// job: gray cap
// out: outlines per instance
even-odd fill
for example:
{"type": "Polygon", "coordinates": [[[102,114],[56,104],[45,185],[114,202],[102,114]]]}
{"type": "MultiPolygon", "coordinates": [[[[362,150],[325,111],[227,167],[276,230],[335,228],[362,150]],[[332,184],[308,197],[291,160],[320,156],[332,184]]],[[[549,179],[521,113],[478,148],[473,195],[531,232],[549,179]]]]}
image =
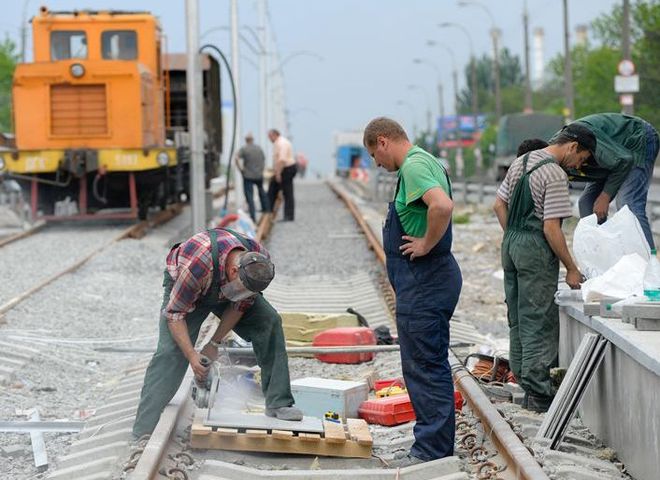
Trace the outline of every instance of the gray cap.
{"type": "Polygon", "coordinates": [[[239,264],[239,277],[244,286],[248,289],[254,292],[260,292],[266,289],[274,277],[274,265],[268,257],[256,252],[248,252],[241,257],[239,264]]]}

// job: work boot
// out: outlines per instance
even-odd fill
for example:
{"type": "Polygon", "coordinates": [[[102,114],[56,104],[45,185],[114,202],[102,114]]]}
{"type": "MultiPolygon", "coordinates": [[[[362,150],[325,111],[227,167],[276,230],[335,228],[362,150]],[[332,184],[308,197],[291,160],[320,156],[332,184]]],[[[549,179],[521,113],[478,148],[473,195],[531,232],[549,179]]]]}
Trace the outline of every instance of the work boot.
{"type": "Polygon", "coordinates": [[[301,421],[303,418],[303,414],[301,410],[293,406],[285,406],[287,407],[271,408],[266,408],[265,412],[266,416],[272,417],[276,418],[280,420],[291,421],[301,421]]]}
{"type": "Polygon", "coordinates": [[[389,461],[388,460],[389,468],[404,468],[425,462],[425,460],[415,456],[409,454],[389,461]]]}
{"type": "Polygon", "coordinates": [[[529,394],[526,409],[538,413],[543,413],[547,412],[552,402],[553,397],[533,395],[529,394]]]}

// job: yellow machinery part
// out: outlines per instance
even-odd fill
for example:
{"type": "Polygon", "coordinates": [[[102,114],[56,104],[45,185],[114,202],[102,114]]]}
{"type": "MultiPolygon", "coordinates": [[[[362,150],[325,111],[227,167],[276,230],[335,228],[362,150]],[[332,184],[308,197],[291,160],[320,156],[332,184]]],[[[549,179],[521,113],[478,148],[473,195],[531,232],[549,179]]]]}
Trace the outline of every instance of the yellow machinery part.
{"type": "MultiPolygon", "coordinates": [[[[109,172],[132,171],[142,171],[156,169],[163,167],[158,161],[158,154],[165,153],[168,157],[167,166],[171,167],[177,165],[176,148],[154,148],[146,151],[139,149],[106,149],[98,150],[98,166],[109,172]]],[[[4,169],[9,172],[19,174],[51,173],[57,171],[65,156],[65,150],[36,150],[34,151],[0,152],[0,156],[4,161],[4,169]]]]}

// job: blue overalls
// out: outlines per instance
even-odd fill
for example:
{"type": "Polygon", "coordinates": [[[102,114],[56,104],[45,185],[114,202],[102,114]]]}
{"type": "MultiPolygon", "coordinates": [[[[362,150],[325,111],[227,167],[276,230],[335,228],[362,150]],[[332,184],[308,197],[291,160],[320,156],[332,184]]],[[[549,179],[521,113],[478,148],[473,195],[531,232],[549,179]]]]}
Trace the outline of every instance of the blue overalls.
{"type": "Polygon", "coordinates": [[[448,360],[449,322],[459,298],[462,285],[462,277],[459,266],[451,253],[452,227],[450,223],[445,234],[427,255],[410,260],[409,256],[404,256],[399,248],[404,242],[401,237],[405,234],[393,201],[389,203],[388,213],[383,230],[383,242],[386,258],[388,276],[396,295],[396,319],[400,346],[403,374],[417,419],[414,429],[415,442],[409,454],[426,461],[453,455],[455,428],[454,388],[450,366],[448,360]]]}

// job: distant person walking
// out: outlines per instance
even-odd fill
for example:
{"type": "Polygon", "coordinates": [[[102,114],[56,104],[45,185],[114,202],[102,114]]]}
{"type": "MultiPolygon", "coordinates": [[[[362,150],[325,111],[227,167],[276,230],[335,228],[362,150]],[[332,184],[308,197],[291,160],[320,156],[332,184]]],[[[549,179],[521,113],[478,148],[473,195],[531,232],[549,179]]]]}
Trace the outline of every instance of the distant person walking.
{"type": "Polygon", "coordinates": [[[265,156],[263,150],[259,146],[254,143],[254,139],[252,134],[248,133],[245,137],[246,144],[238,151],[235,157],[236,164],[243,177],[244,192],[246,201],[248,205],[250,217],[256,222],[256,214],[254,202],[254,186],[256,186],[260,200],[261,208],[264,212],[270,211],[270,206],[266,192],[263,186],[263,174],[265,163],[265,156]]]}
{"type": "Polygon", "coordinates": [[[293,151],[291,142],[283,136],[275,129],[271,129],[268,133],[268,137],[274,146],[273,157],[273,162],[274,176],[270,183],[268,193],[271,209],[280,190],[282,190],[284,198],[284,221],[294,221],[294,196],[293,179],[296,174],[296,163],[293,155],[293,151]]]}

